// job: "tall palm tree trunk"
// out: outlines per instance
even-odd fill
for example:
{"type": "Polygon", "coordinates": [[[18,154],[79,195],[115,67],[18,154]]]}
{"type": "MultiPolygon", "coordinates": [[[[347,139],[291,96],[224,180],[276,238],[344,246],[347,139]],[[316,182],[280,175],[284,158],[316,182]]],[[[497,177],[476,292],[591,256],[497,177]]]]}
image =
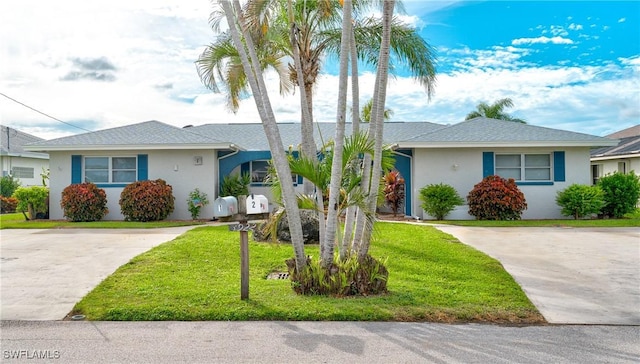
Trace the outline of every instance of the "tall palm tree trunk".
{"type": "MultiPolygon", "coordinates": [[[[373,211],[375,211],[381,175],[382,146],[383,142],[384,113],[388,76],[388,70],[390,50],[390,43],[391,25],[395,0],[389,0],[384,2],[383,7],[383,31],[374,93],[374,97],[371,123],[375,130],[375,143],[370,188],[370,193],[368,199],[369,208],[373,211]]],[[[362,238],[360,242],[358,254],[361,258],[368,254],[373,226],[366,223],[362,238]]]]}
{"type": "MultiPolygon", "coordinates": [[[[245,27],[241,6],[238,0],[234,0],[235,14],[228,0],[222,0],[221,3],[235,44],[242,59],[242,64],[251,87],[255,102],[261,118],[264,130],[268,140],[277,174],[282,181],[288,180],[291,173],[286,154],[269,98],[252,40],[245,27]],[[246,44],[246,48],[240,37],[241,30],[246,44]]],[[[306,265],[306,257],[304,251],[303,238],[300,215],[293,185],[288,183],[282,183],[283,201],[287,214],[295,257],[296,267],[299,270],[306,265]]]]}
{"type": "MultiPolygon", "coordinates": [[[[350,40],[350,48],[351,56],[350,61],[351,65],[352,107],[352,135],[357,135],[359,132],[360,117],[359,104],[359,93],[358,62],[355,38],[355,27],[352,26],[350,40]]],[[[341,260],[345,260],[351,253],[353,245],[353,233],[355,229],[356,219],[358,208],[355,206],[349,206],[346,211],[345,216],[345,227],[340,255],[341,260]]]]}
{"type": "Polygon", "coordinates": [[[330,266],[333,261],[334,247],[337,240],[339,229],[338,217],[341,189],[342,176],[343,168],[342,163],[344,147],[345,131],[346,108],[348,73],[348,67],[351,31],[351,15],[352,5],[351,0],[345,0],[343,4],[343,25],[341,42],[339,89],[336,123],[336,132],[334,142],[333,161],[332,165],[327,217],[326,235],[322,255],[322,264],[325,268],[330,266]]]}
{"type": "MultiPolygon", "coordinates": [[[[295,21],[292,0],[288,0],[288,13],[290,25],[290,39],[297,79],[300,95],[301,119],[301,143],[302,155],[311,158],[316,156],[316,147],[313,135],[312,102],[311,98],[312,94],[311,90],[306,87],[302,63],[300,55],[300,42],[299,37],[300,29],[295,21]]],[[[313,194],[314,188],[313,183],[305,179],[303,182],[303,190],[304,194],[309,195],[313,194]]]]}

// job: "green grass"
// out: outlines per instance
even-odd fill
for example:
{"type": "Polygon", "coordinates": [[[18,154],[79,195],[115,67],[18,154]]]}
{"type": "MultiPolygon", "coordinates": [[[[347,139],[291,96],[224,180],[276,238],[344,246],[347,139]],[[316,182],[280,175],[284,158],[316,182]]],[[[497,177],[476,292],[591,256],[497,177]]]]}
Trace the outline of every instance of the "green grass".
{"type": "Polygon", "coordinates": [[[141,222],[119,221],[74,222],[62,220],[34,220],[26,221],[23,213],[13,213],[11,214],[4,214],[0,215],[0,229],[40,229],[63,228],[157,228],[183,226],[201,224],[203,223],[199,221],[165,221],[141,222]]]}
{"type": "MultiPolygon", "coordinates": [[[[389,294],[377,296],[342,298],[319,296],[298,296],[292,291],[290,280],[267,280],[266,276],[273,271],[286,271],[284,261],[294,255],[290,245],[250,242],[250,296],[248,300],[240,300],[239,233],[229,231],[226,226],[200,227],[134,258],[106,279],[76,305],[72,313],[85,315],[89,320],[332,320],[537,323],[545,321],[513,279],[497,261],[461,243],[451,236],[431,227],[378,222],[370,253],[375,257],[387,260],[389,294]]],[[[306,246],[306,254],[318,256],[318,246],[306,246]]]]}

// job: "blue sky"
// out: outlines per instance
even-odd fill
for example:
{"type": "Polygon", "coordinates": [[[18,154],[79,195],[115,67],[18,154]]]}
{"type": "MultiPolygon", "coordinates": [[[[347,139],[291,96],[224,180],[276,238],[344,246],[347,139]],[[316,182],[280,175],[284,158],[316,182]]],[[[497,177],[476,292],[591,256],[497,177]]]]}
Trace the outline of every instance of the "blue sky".
{"type": "MultiPolygon", "coordinates": [[[[535,125],[600,135],[605,135],[640,123],[640,2],[584,1],[492,1],[476,2],[454,1],[404,1],[406,12],[402,18],[416,27],[425,40],[436,49],[438,78],[434,96],[429,102],[424,92],[402,69],[389,84],[387,107],[395,112],[391,121],[427,121],[443,123],[458,123],[481,102],[489,103],[509,96],[515,104],[508,112],[535,125]]],[[[211,7],[209,0],[116,0],[101,4],[76,0],[63,0],[53,3],[34,0],[8,0],[0,2],[0,92],[51,116],[79,127],[74,128],[40,114],[0,95],[0,123],[45,138],[51,138],[155,119],[178,126],[226,122],[259,122],[252,100],[245,101],[236,115],[224,108],[224,94],[214,94],[202,86],[195,70],[194,61],[214,36],[207,23],[211,7]]],[[[316,87],[314,115],[318,121],[334,121],[338,88],[334,60],[325,59],[325,70],[316,87]]],[[[270,93],[278,122],[299,122],[299,110],[297,94],[282,98],[274,88],[270,93]]],[[[361,76],[361,102],[371,97],[375,75],[365,70],[361,76]]],[[[274,74],[267,74],[268,81],[274,81],[274,74]]]]}

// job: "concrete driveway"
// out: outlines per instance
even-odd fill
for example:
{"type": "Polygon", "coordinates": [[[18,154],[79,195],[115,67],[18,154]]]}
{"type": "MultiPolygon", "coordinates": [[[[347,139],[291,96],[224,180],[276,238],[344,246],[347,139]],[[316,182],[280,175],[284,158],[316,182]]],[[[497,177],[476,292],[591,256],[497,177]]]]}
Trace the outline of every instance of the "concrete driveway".
{"type": "Polygon", "coordinates": [[[69,313],[77,302],[104,279],[135,256],[160,244],[171,240],[196,226],[153,229],[49,229],[45,230],[9,229],[0,231],[0,320],[61,320],[69,313]]]}
{"type": "Polygon", "coordinates": [[[520,228],[489,228],[436,225],[438,229],[454,236],[460,241],[477,249],[500,261],[504,267],[521,286],[532,302],[550,323],[575,324],[607,324],[640,325],[640,228],[566,228],[560,227],[520,228]]]}

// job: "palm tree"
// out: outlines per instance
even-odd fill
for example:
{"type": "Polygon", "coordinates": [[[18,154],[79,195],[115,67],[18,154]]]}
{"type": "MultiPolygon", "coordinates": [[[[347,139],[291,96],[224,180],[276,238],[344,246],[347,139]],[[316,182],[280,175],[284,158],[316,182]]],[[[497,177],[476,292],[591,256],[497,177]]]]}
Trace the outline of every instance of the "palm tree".
{"type": "MultiPolygon", "coordinates": [[[[368,205],[371,210],[375,211],[379,189],[379,181],[381,178],[383,142],[383,126],[384,107],[386,100],[386,96],[390,55],[392,37],[391,32],[393,20],[393,12],[395,4],[395,0],[388,0],[383,3],[382,38],[380,45],[379,58],[376,77],[369,134],[372,136],[375,143],[374,148],[373,163],[371,167],[371,179],[369,184],[368,205]]],[[[366,220],[361,229],[361,233],[356,231],[357,235],[361,237],[359,242],[358,251],[359,257],[363,258],[368,254],[373,226],[366,220]]]]}
{"type": "MultiPolygon", "coordinates": [[[[371,114],[373,103],[373,99],[369,99],[362,108],[360,116],[361,121],[365,123],[369,123],[371,120],[371,114]]],[[[389,109],[385,109],[383,115],[384,120],[387,121],[392,117],[394,113],[393,110],[389,109]]]]}
{"type": "Polygon", "coordinates": [[[502,120],[512,121],[521,123],[526,124],[526,121],[518,118],[515,118],[504,112],[504,108],[512,107],[514,106],[513,101],[509,98],[504,98],[498,100],[490,105],[483,102],[477,105],[477,109],[471,112],[466,116],[465,120],[469,120],[474,118],[481,117],[497,119],[502,120]]]}
{"type": "MultiPolygon", "coordinates": [[[[309,125],[313,119],[313,89],[320,71],[322,57],[327,54],[339,54],[342,30],[341,23],[341,3],[336,1],[295,1],[291,9],[294,15],[292,24],[288,5],[291,3],[278,0],[249,0],[245,6],[247,24],[252,28],[251,35],[261,39],[264,51],[257,54],[268,59],[281,60],[284,53],[295,60],[294,49],[299,53],[300,66],[289,66],[289,82],[299,80],[296,69],[301,69],[304,74],[301,78],[305,92],[308,111],[302,115],[301,126],[303,138],[302,145],[303,153],[312,155],[309,151],[316,149],[313,139],[313,127],[309,125]],[[295,31],[295,37],[289,35],[295,31]],[[297,47],[292,47],[293,41],[297,47]]],[[[417,33],[415,29],[393,18],[391,47],[398,62],[406,64],[414,76],[426,89],[428,96],[432,96],[435,80],[434,51],[417,33]]],[[[237,69],[238,59],[233,57],[231,52],[218,52],[216,48],[225,47],[223,36],[219,41],[208,46],[197,61],[199,74],[206,86],[217,92],[215,77],[220,82],[231,85],[237,84],[231,77],[246,77],[232,70],[237,69]]],[[[354,41],[359,46],[356,53],[359,59],[373,65],[377,64],[382,28],[379,19],[369,18],[358,22],[354,28],[354,41]]],[[[361,12],[377,2],[361,0],[353,3],[354,11],[361,12]]],[[[274,62],[261,61],[261,64],[272,64],[281,76],[281,91],[288,91],[282,80],[282,67],[274,62]]],[[[212,28],[219,31],[220,14],[213,12],[211,16],[212,28]]],[[[230,93],[230,97],[232,106],[239,100],[240,92],[230,93]]]]}
{"type": "MultiPolygon", "coordinates": [[[[262,121],[264,130],[268,140],[274,165],[278,176],[290,176],[291,172],[273,111],[265,85],[253,40],[247,29],[243,20],[243,12],[238,0],[234,0],[235,14],[229,1],[223,0],[221,4],[228,23],[231,37],[236,48],[249,84],[262,121]]],[[[282,187],[282,195],[289,223],[292,244],[294,249],[296,268],[301,269],[306,263],[306,257],[304,253],[303,237],[300,216],[293,184],[285,183],[282,187]]]]}

